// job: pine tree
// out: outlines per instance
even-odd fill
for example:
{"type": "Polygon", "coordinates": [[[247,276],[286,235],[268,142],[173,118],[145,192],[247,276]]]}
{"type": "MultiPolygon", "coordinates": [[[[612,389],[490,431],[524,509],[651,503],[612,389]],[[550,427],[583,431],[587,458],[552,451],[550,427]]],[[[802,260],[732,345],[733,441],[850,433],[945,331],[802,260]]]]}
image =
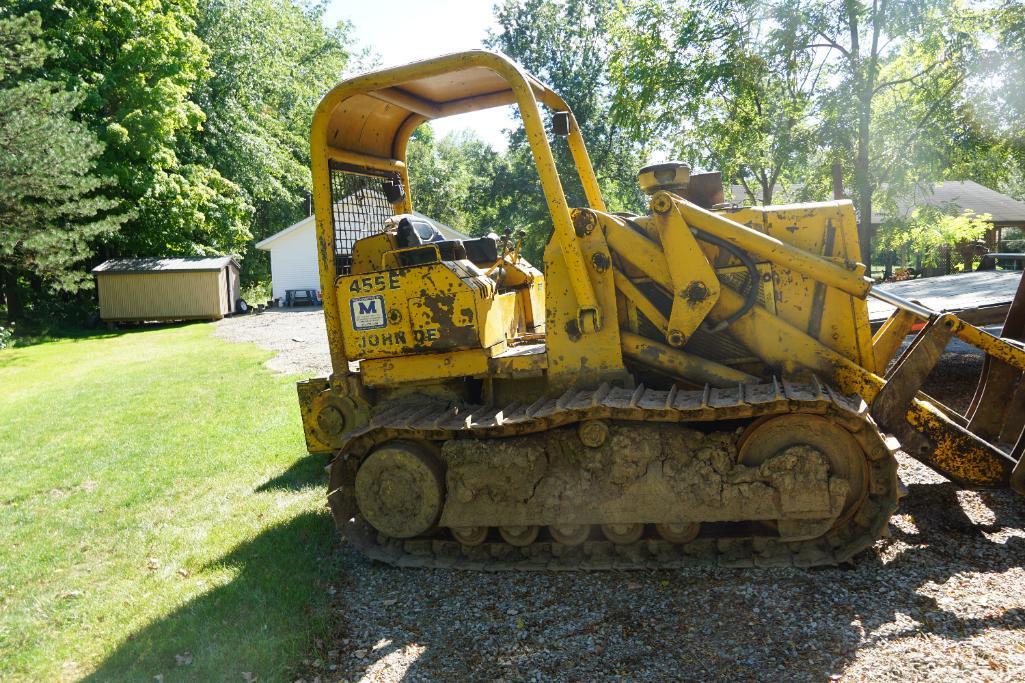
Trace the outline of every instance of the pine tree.
{"type": "Polygon", "coordinates": [[[35,12],[20,16],[0,16],[0,277],[10,319],[21,317],[20,283],[30,280],[54,290],[73,292],[93,284],[82,262],[92,256],[95,240],[115,233],[128,216],[117,210],[119,203],[104,196],[102,190],[109,182],[95,173],[96,160],[103,151],[103,144],[82,124],[71,118],[83,95],[66,90],[61,84],[38,77],[49,53],[41,38],[41,18],[35,12]]]}

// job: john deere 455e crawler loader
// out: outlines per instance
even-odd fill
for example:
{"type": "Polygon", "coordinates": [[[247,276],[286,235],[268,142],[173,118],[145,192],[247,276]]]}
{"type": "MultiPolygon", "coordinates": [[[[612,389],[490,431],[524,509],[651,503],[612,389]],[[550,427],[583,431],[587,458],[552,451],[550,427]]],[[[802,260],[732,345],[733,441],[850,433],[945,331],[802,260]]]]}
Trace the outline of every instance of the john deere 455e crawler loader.
{"type": "Polygon", "coordinates": [[[493,569],[665,567],[702,563],[760,566],[831,564],[847,560],[883,535],[901,492],[893,450],[898,447],[961,485],[1025,489],[1024,285],[998,339],[956,317],[873,291],[861,259],[850,201],[755,207],[725,206],[719,174],[690,174],[686,165],[667,163],[642,169],[638,180],[650,199],[646,216],[608,212],[574,117],[561,97],[502,55],[476,50],[372,73],[341,83],[324,98],[314,117],[311,138],[319,263],[333,374],[298,384],[308,450],[331,454],[328,499],[338,526],[352,543],[371,557],[396,565],[493,569]],[[418,125],[432,119],[510,103],[519,107],[553,225],[542,270],[526,262],[510,238],[444,239],[434,223],[413,214],[405,161],[408,138],[418,125]],[[966,415],[959,414],[919,391],[949,340],[955,336],[986,353],[985,375],[966,415]],[[566,137],[586,199],[586,207],[568,207],[539,106],[551,109],[552,134],[566,137]],[[873,336],[868,323],[866,296],[885,298],[897,310],[873,336]],[[893,364],[903,339],[921,322],[925,324],[893,364]]]}

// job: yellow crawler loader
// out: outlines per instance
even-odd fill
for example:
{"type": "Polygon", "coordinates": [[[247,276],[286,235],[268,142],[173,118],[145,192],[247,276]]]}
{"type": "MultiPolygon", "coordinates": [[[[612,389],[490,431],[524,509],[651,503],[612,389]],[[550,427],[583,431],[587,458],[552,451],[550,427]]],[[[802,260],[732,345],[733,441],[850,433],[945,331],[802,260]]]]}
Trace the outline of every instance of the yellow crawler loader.
{"type": "Polygon", "coordinates": [[[719,174],[691,174],[684,164],[663,162],[640,170],[639,182],[650,201],[646,216],[607,211],[576,120],[563,98],[501,54],[473,50],[372,73],[343,82],[326,95],[313,118],[311,145],[319,263],[333,374],[297,385],[309,452],[330,454],[328,501],[340,531],[367,556],[399,566],[504,569],[643,568],[709,564],[736,566],[807,566],[845,562],[883,536],[902,492],[894,452],[898,447],[962,486],[1025,489],[1025,382],[1025,284],[1008,316],[1002,338],[914,303],[874,290],[859,254],[855,215],[849,201],[750,207],[726,205],[719,174]],[[501,105],[518,106],[552,221],[542,270],[526,261],[510,235],[446,240],[434,222],[413,213],[405,158],[409,136],[424,121],[501,105]],[[985,352],[984,378],[967,414],[960,415],[919,390],[952,336],[985,352]],[[570,208],[555,165],[541,104],[550,110],[551,135],[566,138],[587,204],[570,208]],[[883,298],[897,309],[874,335],[869,327],[868,296],[883,298]],[[906,336],[924,322],[911,344],[895,359],[906,336]]]}

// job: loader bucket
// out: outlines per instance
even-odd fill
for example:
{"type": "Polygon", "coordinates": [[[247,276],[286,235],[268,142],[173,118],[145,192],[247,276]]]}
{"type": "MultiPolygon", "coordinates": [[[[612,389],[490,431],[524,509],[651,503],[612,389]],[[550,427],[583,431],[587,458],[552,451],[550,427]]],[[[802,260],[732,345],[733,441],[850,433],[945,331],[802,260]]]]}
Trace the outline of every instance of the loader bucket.
{"type": "MultiPolygon", "coordinates": [[[[1011,456],[1020,462],[1025,452],[1025,374],[1022,369],[987,354],[976,392],[966,413],[969,429],[988,441],[1007,446],[1011,456]]],[[[1001,334],[1002,339],[1009,343],[1025,344],[1025,277],[1023,277],[1008,312],[1001,334]]],[[[1019,476],[1022,469],[1019,465],[1019,476]]]]}
{"type": "Polygon", "coordinates": [[[871,295],[895,305],[897,309],[887,324],[895,332],[881,335],[878,347],[893,347],[893,337],[904,334],[913,327],[915,319],[927,321],[886,373],[885,382],[872,402],[871,413],[881,427],[897,436],[906,452],[951,479],[966,486],[987,487],[1009,486],[1025,496],[1025,324],[1025,282],[1023,278],[1010,307],[999,338],[950,314],[940,313],[887,293],[873,291],[871,295]],[[921,387],[937,363],[950,340],[954,336],[984,352],[985,359],[978,387],[968,408],[963,415],[922,392],[921,387]]]}

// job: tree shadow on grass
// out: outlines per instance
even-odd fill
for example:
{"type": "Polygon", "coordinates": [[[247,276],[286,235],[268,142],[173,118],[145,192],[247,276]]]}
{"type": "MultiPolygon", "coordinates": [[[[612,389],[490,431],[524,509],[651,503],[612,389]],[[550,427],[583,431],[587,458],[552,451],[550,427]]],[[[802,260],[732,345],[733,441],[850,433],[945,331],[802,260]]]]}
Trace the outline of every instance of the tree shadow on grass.
{"type": "Polygon", "coordinates": [[[133,334],[161,329],[172,329],[198,324],[205,324],[209,321],[183,321],[170,323],[148,323],[116,328],[116,329],[76,327],[42,328],[23,335],[20,334],[14,338],[14,345],[10,348],[0,351],[0,368],[13,367],[26,360],[26,356],[22,350],[48,343],[61,342],[76,342],[114,339],[133,334]]]}
{"type": "Polygon", "coordinates": [[[14,350],[50,343],[62,341],[78,342],[117,338],[127,335],[156,330],[172,329],[211,322],[205,320],[193,321],[132,323],[116,324],[112,329],[104,324],[89,327],[55,326],[42,326],[29,330],[23,329],[24,326],[18,328],[18,333],[14,338],[14,350]]]}
{"type": "Polygon", "coordinates": [[[233,568],[238,574],[227,584],[216,587],[129,636],[89,677],[87,681],[152,680],[161,674],[164,680],[242,680],[247,672],[264,681],[290,679],[288,674],[327,626],[330,603],[327,590],[338,571],[338,554],[333,552],[336,535],[327,511],[310,511],[268,529],[255,538],[242,544],[209,566],[233,568]]]}
{"type": "Polygon", "coordinates": [[[20,352],[16,349],[8,349],[0,353],[0,369],[14,366],[25,360],[25,354],[20,352]]]}
{"type": "Polygon", "coordinates": [[[308,488],[312,486],[321,486],[326,487],[327,479],[325,469],[331,458],[328,454],[312,454],[300,458],[289,468],[277,476],[265,482],[256,488],[255,492],[264,492],[276,490],[285,490],[296,491],[308,488]]]}
{"type": "Polygon", "coordinates": [[[14,337],[12,347],[0,351],[0,368],[13,367],[26,359],[25,349],[42,344],[65,340],[78,341],[113,338],[122,336],[125,332],[80,328],[62,328],[58,329],[47,329],[27,334],[19,334],[14,337]]]}

